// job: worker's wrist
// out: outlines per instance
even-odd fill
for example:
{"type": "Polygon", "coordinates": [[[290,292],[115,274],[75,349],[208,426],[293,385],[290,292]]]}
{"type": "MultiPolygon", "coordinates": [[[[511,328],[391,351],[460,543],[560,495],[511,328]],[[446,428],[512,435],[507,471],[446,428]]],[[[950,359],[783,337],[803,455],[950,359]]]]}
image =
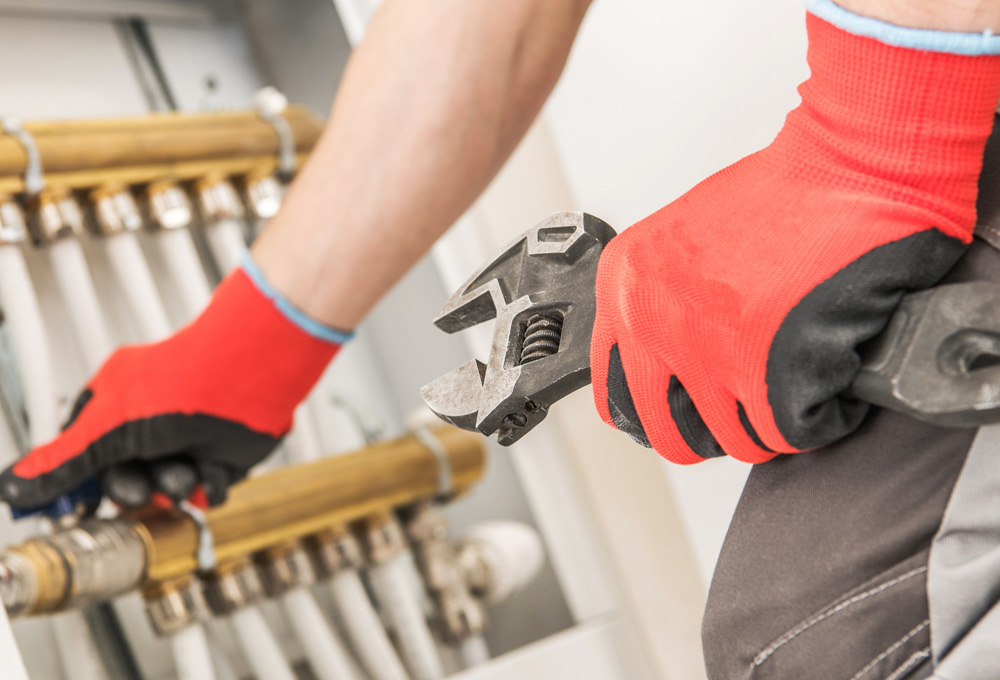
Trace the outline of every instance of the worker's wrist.
{"type": "MultiPolygon", "coordinates": [[[[804,0],[807,11],[843,30],[859,36],[872,38],[889,45],[920,50],[973,56],[1000,54],[1000,36],[996,35],[988,28],[981,32],[967,32],[926,28],[915,28],[856,13],[830,0],[804,0]]],[[[843,2],[853,8],[865,3],[843,2]]]]}
{"type": "Polygon", "coordinates": [[[340,345],[344,344],[354,336],[353,331],[346,331],[329,326],[311,317],[296,306],[276,289],[268,280],[248,251],[241,260],[241,268],[260,293],[271,302],[276,309],[290,322],[305,333],[314,338],[330,343],[340,345]]]}

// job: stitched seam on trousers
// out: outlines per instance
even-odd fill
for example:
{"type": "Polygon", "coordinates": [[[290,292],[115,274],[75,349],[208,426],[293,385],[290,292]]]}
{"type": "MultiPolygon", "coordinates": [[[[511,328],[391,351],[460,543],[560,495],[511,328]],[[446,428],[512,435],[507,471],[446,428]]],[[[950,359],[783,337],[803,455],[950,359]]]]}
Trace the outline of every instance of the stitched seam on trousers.
{"type": "Polygon", "coordinates": [[[928,567],[924,566],[910,571],[877,587],[855,596],[826,611],[820,615],[809,620],[792,631],[784,635],[756,656],[751,665],[751,670],[760,665],[778,649],[814,625],[835,614],[869,597],[880,593],[919,574],[926,572],[928,567]]]}
{"type": "Polygon", "coordinates": [[[916,668],[918,664],[931,655],[930,647],[928,646],[912,655],[907,661],[889,676],[884,680],[901,680],[908,673],[916,668]]]}
{"type": "Polygon", "coordinates": [[[859,680],[863,677],[883,660],[895,651],[929,625],[929,618],[908,632],[903,638],[902,638],[888,648],[856,674],[850,680],[859,680]]]}
{"type": "Polygon", "coordinates": [[[976,225],[976,229],[983,230],[991,233],[997,236],[1000,236],[1000,230],[988,224],[983,223],[976,225]]]}

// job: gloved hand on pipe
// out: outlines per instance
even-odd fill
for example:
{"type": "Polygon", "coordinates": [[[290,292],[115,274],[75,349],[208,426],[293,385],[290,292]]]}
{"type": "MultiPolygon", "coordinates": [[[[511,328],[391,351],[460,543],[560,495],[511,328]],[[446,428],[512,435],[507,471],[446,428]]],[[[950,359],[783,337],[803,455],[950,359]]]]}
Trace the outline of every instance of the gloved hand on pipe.
{"type": "Polygon", "coordinates": [[[841,396],[860,368],[856,348],[881,330],[904,293],[933,286],[957,261],[971,241],[976,219],[977,180],[1000,93],[1000,45],[994,36],[905,29],[855,15],[826,0],[807,1],[810,78],[799,88],[802,100],[771,145],[710,177],[684,196],[623,232],[603,252],[597,279],[597,309],[591,357],[595,402],[604,420],[673,461],[686,464],[725,454],[753,463],[831,443],[855,430],[866,415],[868,405],[841,396]]]}
{"type": "Polygon", "coordinates": [[[111,499],[131,507],[146,505],[154,492],[161,492],[175,500],[186,499],[200,483],[210,505],[223,502],[228,486],[244,477],[249,469],[268,455],[291,429],[295,407],[304,399],[350,334],[334,330],[304,315],[269,284],[258,267],[247,255],[242,266],[225,279],[200,317],[171,337],[155,344],[126,347],[115,352],[89,383],[77,401],[68,424],[57,439],[37,448],[0,475],[0,496],[15,508],[37,508],[95,476],[111,499]]]}

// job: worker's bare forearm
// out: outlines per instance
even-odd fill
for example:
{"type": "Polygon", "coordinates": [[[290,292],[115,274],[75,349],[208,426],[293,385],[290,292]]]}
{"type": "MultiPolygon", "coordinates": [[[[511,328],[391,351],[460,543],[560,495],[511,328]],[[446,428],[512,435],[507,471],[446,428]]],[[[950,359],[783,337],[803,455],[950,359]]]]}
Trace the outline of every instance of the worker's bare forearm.
{"type": "Polygon", "coordinates": [[[589,0],[388,0],[376,14],[367,36],[349,62],[326,129],[311,158],[293,185],[283,207],[253,248],[255,258],[274,285],[304,312],[335,327],[352,328],[489,183],[530,125],[559,76],[589,0]]]}
{"type": "Polygon", "coordinates": [[[1000,1],[996,0],[836,0],[837,4],[858,14],[875,18],[906,27],[965,32],[982,32],[988,30],[1000,33],[1000,1]]]}

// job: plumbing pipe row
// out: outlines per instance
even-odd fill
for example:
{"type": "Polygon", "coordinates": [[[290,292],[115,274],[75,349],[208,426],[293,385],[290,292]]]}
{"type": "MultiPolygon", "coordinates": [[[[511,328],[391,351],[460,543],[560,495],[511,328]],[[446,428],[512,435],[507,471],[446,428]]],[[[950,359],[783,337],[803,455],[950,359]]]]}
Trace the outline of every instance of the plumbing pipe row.
{"type": "Polygon", "coordinates": [[[97,371],[112,351],[114,346],[104,323],[93,281],[79,241],[71,236],[52,243],[47,249],[59,291],[83,356],[88,372],[97,371]]]}
{"type": "Polygon", "coordinates": [[[365,670],[372,680],[410,680],[389,639],[377,613],[374,609],[358,573],[353,568],[337,572],[330,581],[330,587],[335,603],[342,613],[346,630],[365,670]]]}
{"type": "Polygon", "coordinates": [[[477,635],[468,638],[460,642],[457,647],[460,660],[464,668],[470,668],[481,665],[489,661],[491,657],[490,651],[485,639],[482,635],[477,635]]]}
{"type": "Polygon", "coordinates": [[[0,603],[0,659],[3,663],[3,676],[5,680],[29,680],[28,675],[9,621],[5,608],[0,603]]]}
{"type": "Polygon", "coordinates": [[[269,680],[295,680],[295,676],[284,656],[278,644],[258,609],[254,607],[246,607],[229,614],[229,619],[241,647],[256,677],[269,680]]]}
{"type": "Polygon", "coordinates": [[[430,631],[420,600],[417,595],[408,562],[408,552],[402,551],[386,562],[372,566],[369,573],[383,611],[389,624],[395,633],[399,649],[413,680],[441,680],[445,675],[433,636],[430,631]]]}
{"type": "MultiPolygon", "coordinates": [[[[2,660],[4,669],[3,676],[12,680],[29,680],[5,607],[0,602],[0,660],[2,660]]],[[[0,413],[0,465],[6,466],[16,461],[18,450],[17,443],[6,419],[0,413]]],[[[0,268],[4,264],[0,262],[0,268]]],[[[4,250],[0,246],[0,251],[4,250]]]]}
{"type": "Polygon", "coordinates": [[[291,590],[281,596],[281,601],[288,615],[288,619],[296,636],[302,644],[310,664],[318,680],[360,680],[354,670],[349,659],[349,655],[343,643],[327,621],[311,593],[302,586],[291,590]]]}
{"type": "Polygon", "coordinates": [[[204,628],[196,623],[184,628],[170,637],[170,643],[179,680],[214,680],[215,666],[204,628]]]}
{"type": "Polygon", "coordinates": [[[26,409],[30,419],[29,434],[32,445],[38,445],[46,442],[59,431],[58,395],[54,370],[49,347],[36,294],[29,275],[22,251],[18,245],[10,243],[0,245],[0,301],[11,335],[21,375],[26,409]]]}
{"type": "MultiPolygon", "coordinates": [[[[21,252],[16,242],[7,242],[0,246],[0,299],[10,325],[27,401],[30,440],[33,446],[48,442],[59,433],[59,403],[53,364],[37,298],[21,252]]],[[[71,680],[98,680],[108,678],[92,635],[86,625],[81,612],[73,611],[52,617],[53,630],[64,675],[71,680]]],[[[65,261],[78,272],[80,264],[72,248],[49,251],[55,265],[65,261]]],[[[91,349],[96,353],[99,343],[105,342],[99,331],[91,327],[86,331],[94,345],[91,349]]],[[[16,205],[7,201],[3,207],[5,220],[15,219],[16,205]]],[[[92,300],[84,300],[82,304],[90,304],[92,300]]]]}
{"type": "Polygon", "coordinates": [[[171,331],[171,325],[161,299],[153,281],[152,275],[135,235],[128,232],[110,236],[105,241],[105,248],[120,290],[123,292],[131,317],[136,324],[143,342],[155,342],[168,336],[171,331]]]}

